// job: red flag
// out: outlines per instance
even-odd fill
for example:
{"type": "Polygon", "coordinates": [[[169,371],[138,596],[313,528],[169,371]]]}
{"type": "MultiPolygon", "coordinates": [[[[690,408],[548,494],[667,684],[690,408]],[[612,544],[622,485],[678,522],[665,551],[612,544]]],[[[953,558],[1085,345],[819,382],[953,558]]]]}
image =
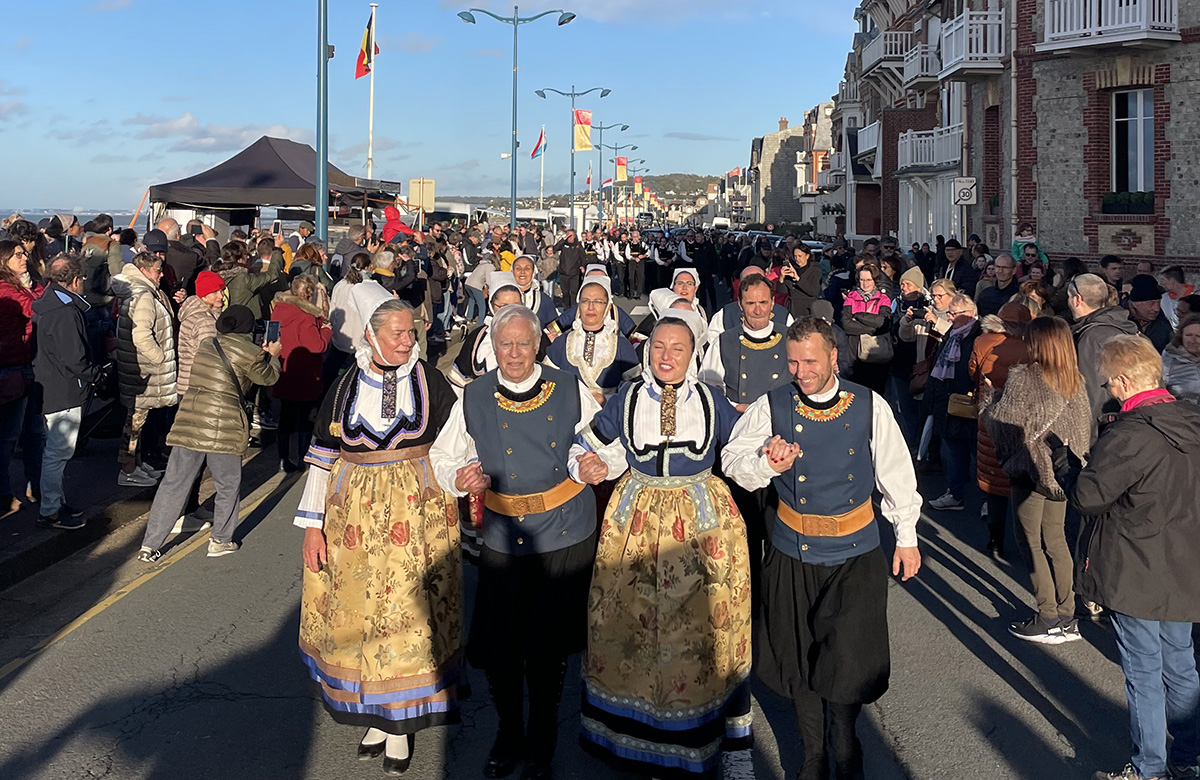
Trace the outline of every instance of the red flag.
{"type": "Polygon", "coordinates": [[[365,32],[360,50],[357,58],[355,79],[357,79],[369,74],[373,67],[374,56],[380,52],[378,46],[374,45],[374,14],[371,15],[365,32]]]}

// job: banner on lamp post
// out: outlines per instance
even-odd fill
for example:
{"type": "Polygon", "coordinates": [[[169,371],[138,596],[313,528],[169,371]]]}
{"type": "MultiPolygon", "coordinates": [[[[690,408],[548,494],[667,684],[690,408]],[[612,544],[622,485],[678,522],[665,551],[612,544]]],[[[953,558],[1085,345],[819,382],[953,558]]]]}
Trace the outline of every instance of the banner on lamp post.
{"type": "Polygon", "coordinates": [[[627,157],[616,157],[616,173],[615,180],[618,182],[625,182],[628,180],[627,175],[627,157]]]}
{"type": "Polygon", "coordinates": [[[593,148],[591,141],[591,132],[592,112],[587,110],[576,109],[574,113],[574,141],[573,150],[577,152],[591,151],[593,148]]]}
{"type": "Polygon", "coordinates": [[[634,177],[634,194],[638,196],[642,195],[643,191],[643,181],[642,177],[634,177]]]}

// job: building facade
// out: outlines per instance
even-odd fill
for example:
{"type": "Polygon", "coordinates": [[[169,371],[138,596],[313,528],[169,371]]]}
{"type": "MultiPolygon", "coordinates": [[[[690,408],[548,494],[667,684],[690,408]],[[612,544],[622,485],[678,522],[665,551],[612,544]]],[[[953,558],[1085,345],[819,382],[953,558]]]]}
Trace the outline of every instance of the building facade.
{"type": "Polygon", "coordinates": [[[787,118],[780,118],[778,131],[753,140],[748,171],[750,186],[750,209],[751,221],[757,223],[797,223],[802,221],[802,209],[795,195],[798,155],[805,149],[805,132],[803,126],[791,127],[787,118]]]}
{"type": "Polygon", "coordinates": [[[1107,254],[1162,263],[1200,264],[1200,236],[1185,228],[1200,211],[1200,117],[1186,109],[1200,100],[1200,2],[1173,0],[864,0],[855,11],[859,26],[833,108],[832,153],[827,170],[817,175],[822,200],[838,202],[846,212],[842,224],[819,223],[854,241],[881,234],[896,235],[903,245],[977,232],[993,251],[1007,249],[1019,224],[1030,223],[1047,253],[1093,261],[1107,254]],[[954,178],[975,178],[975,204],[954,205],[954,178]]]}

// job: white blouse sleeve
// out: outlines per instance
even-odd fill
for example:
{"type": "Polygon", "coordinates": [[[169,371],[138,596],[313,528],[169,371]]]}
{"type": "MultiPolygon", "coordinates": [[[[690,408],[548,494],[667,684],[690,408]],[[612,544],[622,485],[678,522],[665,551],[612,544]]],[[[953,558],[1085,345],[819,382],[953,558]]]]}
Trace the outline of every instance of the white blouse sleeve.
{"type": "Polygon", "coordinates": [[[724,473],[744,489],[750,491],[766,487],[776,475],[762,449],[772,439],[772,423],[768,396],[764,395],[751,404],[735,425],[728,443],[723,449],[721,454],[724,473]]]}
{"type": "Polygon", "coordinates": [[[455,402],[448,419],[432,445],[430,452],[430,458],[436,478],[443,491],[459,498],[467,493],[454,487],[459,469],[478,459],[476,445],[466,429],[463,407],[465,401],[461,398],[455,402]]]}
{"type": "Polygon", "coordinates": [[[718,390],[720,395],[725,394],[724,367],[721,355],[719,340],[713,340],[704,355],[698,374],[698,380],[718,390]]]}
{"type": "Polygon", "coordinates": [[[330,472],[322,468],[310,465],[307,474],[304,491],[302,496],[292,525],[303,528],[323,528],[323,523],[330,472]]]}

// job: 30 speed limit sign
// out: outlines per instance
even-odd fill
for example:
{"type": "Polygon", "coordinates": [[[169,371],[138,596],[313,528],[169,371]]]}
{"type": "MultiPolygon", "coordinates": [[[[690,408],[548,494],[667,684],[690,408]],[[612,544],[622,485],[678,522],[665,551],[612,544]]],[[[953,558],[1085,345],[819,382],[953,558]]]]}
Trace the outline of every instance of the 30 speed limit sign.
{"type": "Polygon", "coordinates": [[[955,206],[965,206],[976,205],[977,201],[977,181],[976,177],[962,177],[954,179],[953,186],[954,193],[953,202],[955,206]]]}

